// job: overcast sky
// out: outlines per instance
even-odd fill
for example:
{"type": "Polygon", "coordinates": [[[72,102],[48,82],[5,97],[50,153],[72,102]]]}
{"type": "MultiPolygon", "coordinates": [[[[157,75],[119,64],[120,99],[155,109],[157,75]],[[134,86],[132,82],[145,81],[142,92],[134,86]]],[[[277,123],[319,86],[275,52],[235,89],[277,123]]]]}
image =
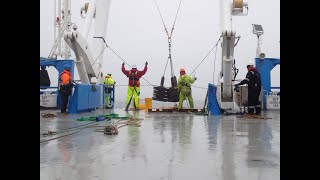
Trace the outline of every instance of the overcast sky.
{"type": "MultiPolygon", "coordinates": [[[[129,64],[136,64],[141,71],[146,61],[149,63],[148,70],[144,78],[148,80],[151,84],[158,85],[163,74],[168,55],[168,46],[167,37],[160,17],[157,10],[154,0],[111,0],[108,27],[106,40],[109,46],[129,64]]],[[[172,37],[172,57],[175,75],[178,77],[180,68],[185,68],[187,74],[191,73],[216,43],[220,35],[219,0],[182,0],[180,10],[172,37]]],[[[252,24],[261,24],[264,30],[261,49],[269,58],[280,58],[280,0],[248,0],[249,8],[249,14],[246,16],[233,16],[233,27],[236,31],[236,36],[240,35],[241,39],[235,48],[234,55],[239,73],[236,79],[243,79],[247,71],[245,65],[248,61],[253,62],[255,57],[257,42],[257,38],[252,32],[252,24]]],[[[48,57],[54,41],[53,29],[54,10],[53,5],[55,0],[40,0],[40,57],[48,57]]],[[[110,49],[106,48],[104,52],[103,65],[102,69],[104,73],[111,72],[117,85],[127,85],[128,78],[121,72],[122,60],[117,57],[110,49]]],[[[208,83],[213,83],[213,78],[215,54],[215,49],[210,54],[196,70],[195,75],[198,79],[194,84],[194,86],[207,88],[208,83]]],[[[162,15],[169,32],[171,30],[180,0],[157,0],[162,15]]],[[[80,13],[80,7],[86,1],[80,0],[72,0],[72,22],[76,24],[81,32],[83,23],[80,13]]],[[[272,72],[272,86],[280,86],[280,67],[276,66],[272,72]]],[[[215,83],[217,83],[217,78],[221,65],[221,47],[218,45],[215,70],[215,83]]],[[[204,89],[193,87],[193,93],[194,99],[201,100],[205,98],[206,90],[204,89]]],[[[143,86],[141,89],[141,98],[152,97],[152,86],[143,86]]],[[[49,70],[51,81],[54,86],[57,82],[57,73],[52,66],[49,70]]],[[[127,90],[127,86],[119,86],[117,89],[118,98],[126,95],[127,90]]],[[[165,86],[169,86],[171,74],[168,67],[165,74],[165,86]]],[[[141,85],[149,85],[146,81],[141,78],[141,85]]],[[[77,72],[74,79],[79,79],[77,72]]]]}

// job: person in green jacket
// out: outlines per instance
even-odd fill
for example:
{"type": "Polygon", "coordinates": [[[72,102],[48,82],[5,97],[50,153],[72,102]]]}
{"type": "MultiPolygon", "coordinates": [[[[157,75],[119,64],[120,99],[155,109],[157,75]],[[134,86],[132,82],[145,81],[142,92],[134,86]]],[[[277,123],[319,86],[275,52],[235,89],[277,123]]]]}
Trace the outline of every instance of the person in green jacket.
{"type": "Polygon", "coordinates": [[[179,94],[179,104],[178,108],[181,109],[182,109],[183,102],[187,97],[190,105],[190,108],[194,108],[194,104],[193,102],[191,86],[197,78],[196,77],[192,78],[188,75],[185,73],[185,69],[181,68],[180,71],[180,76],[178,80],[178,89],[180,93],[179,94]]]}
{"type": "Polygon", "coordinates": [[[114,86],[115,82],[112,78],[112,74],[111,73],[107,73],[107,76],[105,76],[104,85],[105,83],[105,94],[106,92],[105,100],[106,108],[111,108],[112,106],[112,104],[110,102],[110,98],[112,90],[114,86]]]}

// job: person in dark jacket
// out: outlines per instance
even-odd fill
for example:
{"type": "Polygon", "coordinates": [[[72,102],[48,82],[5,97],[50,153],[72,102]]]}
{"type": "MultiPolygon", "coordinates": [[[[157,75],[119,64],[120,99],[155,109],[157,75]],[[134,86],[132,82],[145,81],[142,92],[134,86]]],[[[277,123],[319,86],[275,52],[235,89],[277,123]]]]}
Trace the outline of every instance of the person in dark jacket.
{"type": "Polygon", "coordinates": [[[65,65],[64,66],[64,70],[60,75],[60,81],[59,92],[61,96],[61,113],[66,113],[68,103],[69,99],[69,97],[72,93],[72,89],[74,85],[72,79],[70,71],[71,66],[67,64],[65,65]]]}
{"type": "Polygon", "coordinates": [[[261,90],[261,81],[260,74],[253,65],[253,63],[248,63],[247,65],[247,69],[248,71],[246,75],[246,78],[239,83],[237,84],[235,84],[235,89],[238,89],[239,86],[245,84],[249,85],[248,86],[248,113],[252,115],[255,114],[260,116],[261,110],[259,98],[261,90]]]}

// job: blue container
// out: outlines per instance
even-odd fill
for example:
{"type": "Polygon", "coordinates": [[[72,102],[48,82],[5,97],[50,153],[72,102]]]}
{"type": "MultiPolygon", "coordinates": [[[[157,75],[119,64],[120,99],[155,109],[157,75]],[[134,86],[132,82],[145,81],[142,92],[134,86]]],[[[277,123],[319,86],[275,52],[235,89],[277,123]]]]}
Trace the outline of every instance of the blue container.
{"type": "Polygon", "coordinates": [[[211,115],[220,115],[221,113],[220,114],[220,109],[216,96],[217,87],[214,85],[209,83],[208,86],[208,109],[211,115]]]}

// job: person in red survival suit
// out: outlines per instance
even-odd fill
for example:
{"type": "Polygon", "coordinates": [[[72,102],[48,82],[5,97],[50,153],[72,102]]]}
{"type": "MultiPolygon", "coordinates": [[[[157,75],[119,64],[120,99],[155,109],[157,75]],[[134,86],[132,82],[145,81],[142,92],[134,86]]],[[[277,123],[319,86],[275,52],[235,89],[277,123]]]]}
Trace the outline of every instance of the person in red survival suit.
{"type": "Polygon", "coordinates": [[[134,106],[135,110],[138,110],[139,97],[140,93],[140,78],[147,72],[147,68],[148,62],[146,62],[145,65],[144,69],[141,71],[137,70],[137,66],[136,65],[132,65],[132,69],[130,70],[126,70],[125,67],[125,63],[122,64],[122,72],[129,78],[128,87],[128,92],[126,102],[126,106],[125,111],[128,111],[129,106],[131,102],[132,97],[134,96],[134,106]]]}

